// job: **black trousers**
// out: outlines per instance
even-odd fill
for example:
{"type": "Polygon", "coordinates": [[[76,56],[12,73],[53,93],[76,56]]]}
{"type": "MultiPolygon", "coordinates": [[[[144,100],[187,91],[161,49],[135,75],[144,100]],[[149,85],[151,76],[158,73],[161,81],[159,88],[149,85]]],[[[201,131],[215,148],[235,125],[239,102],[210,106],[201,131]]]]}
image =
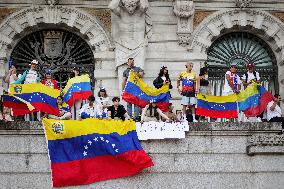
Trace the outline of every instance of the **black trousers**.
{"type": "Polygon", "coordinates": [[[282,131],[284,128],[284,117],[273,117],[273,118],[268,121],[271,122],[282,122],[282,131]]]}

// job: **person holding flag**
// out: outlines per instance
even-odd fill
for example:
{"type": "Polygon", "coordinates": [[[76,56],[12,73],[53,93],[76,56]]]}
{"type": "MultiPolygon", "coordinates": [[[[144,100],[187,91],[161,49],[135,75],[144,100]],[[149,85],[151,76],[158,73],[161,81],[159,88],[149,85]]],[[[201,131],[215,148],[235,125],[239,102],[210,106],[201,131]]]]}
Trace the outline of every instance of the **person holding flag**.
{"type": "Polygon", "coordinates": [[[52,72],[49,68],[45,74],[45,78],[46,79],[42,80],[42,84],[43,84],[50,87],[54,89],[59,89],[58,85],[57,84],[56,80],[52,79],[52,72]]]}
{"type": "Polygon", "coordinates": [[[260,76],[258,72],[254,70],[254,64],[252,63],[248,63],[247,66],[248,71],[243,75],[242,80],[244,87],[245,88],[253,82],[253,81],[257,83],[260,83],[260,76]]]}
{"type": "Polygon", "coordinates": [[[223,96],[227,96],[235,93],[238,94],[240,90],[241,81],[239,76],[237,74],[237,69],[236,65],[231,65],[230,68],[231,69],[227,71],[225,75],[225,82],[223,92],[223,96]]]}
{"type": "Polygon", "coordinates": [[[82,107],[79,112],[79,120],[85,119],[88,118],[104,118],[106,117],[106,113],[102,111],[102,109],[101,105],[95,102],[96,99],[95,98],[92,94],[88,99],[88,103],[87,103],[84,105],[82,107]]]}
{"type": "Polygon", "coordinates": [[[30,65],[30,69],[25,71],[16,81],[11,84],[24,84],[35,83],[39,83],[40,81],[40,75],[37,71],[38,61],[36,60],[32,60],[30,65]]]}
{"type": "MultiPolygon", "coordinates": [[[[8,83],[9,86],[13,83],[18,80],[17,71],[16,67],[13,65],[11,65],[11,66],[8,73],[5,78],[4,80],[7,84],[8,83]]],[[[9,93],[9,88],[8,91],[9,93]]]]}
{"type": "Polygon", "coordinates": [[[186,109],[188,106],[190,107],[192,112],[193,122],[197,122],[197,120],[195,118],[195,105],[197,102],[196,98],[195,97],[195,89],[196,73],[192,70],[193,68],[193,63],[189,62],[185,65],[187,70],[180,73],[177,81],[177,85],[178,91],[182,96],[181,104],[183,105],[182,114],[183,112],[183,119],[186,120],[186,109]]]}

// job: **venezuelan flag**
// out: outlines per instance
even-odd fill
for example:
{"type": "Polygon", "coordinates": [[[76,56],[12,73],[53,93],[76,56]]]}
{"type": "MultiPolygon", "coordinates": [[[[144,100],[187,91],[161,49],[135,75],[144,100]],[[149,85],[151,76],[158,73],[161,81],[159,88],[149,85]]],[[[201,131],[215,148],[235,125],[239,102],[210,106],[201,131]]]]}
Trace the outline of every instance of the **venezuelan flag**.
{"type": "Polygon", "coordinates": [[[106,120],[90,119],[86,119],[82,121],[72,120],[58,120],[44,119],[43,123],[48,144],[48,150],[51,166],[53,186],[57,187],[88,184],[104,180],[134,175],[148,167],[153,166],[153,163],[151,159],[142,148],[137,137],[135,122],[131,121],[118,121],[114,120],[110,121],[106,120]]]}
{"type": "Polygon", "coordinates": [[[4,96],[4,103],[6,107],[9,107],[13,109],[13,113],[15,116],[24,115],[32,112],[36,112],[39,111],[55,115],[59,115],[59,111],[56,98],[60,95],[60,91],[58,90],[53,89],[40,83],[34,83],[32,84],[14,84],[10,86],[10,92],[9,94],[4,96]]]}
{"type": "Polygon", "coordinates": [[[156,102],[158,107],[164,112],[168,111],[169,102],[170,98],[169,91],[169,84],[167,84],[158,89],[149,86],[144,82],[140,79],[136,73],[131,71],[126,85],[122,95],[122,97],[126,102],[137,105],[137,106],[144,107],[151,101],[156,102]]]}
{"type": "Polygon", "coordinates": [[[262,86],[254,82],[250,85],[243,91],[241,91],[238,95],[238,105],[240,110],[244,112],[244,114],[248,117],[254,117],[261,114],[266,108],[268,103],[274,99],[273,95],[269,92],[262,86]]]}
{"type": "Polygon", "coordinates": [[[83,75],[81,76],[77,76],[69,80],[63,91],[64,95],[63,100],[65,102],[70,106],[72,106],[76,100],[82,99],[83,100],[87,99],[90,95],[92,95],[90,79],[88,75],[83,75]]]}
{"type": "Polygon", "coordinates": [[[234,95],[224,96],[211,96],[200,94],[198,94],[197,99],[197,105],[196,114],[202,116],[207,116],[213,118],[236,118],[238,117],[237,106],[237,97],[234,93],[234,95]]]}

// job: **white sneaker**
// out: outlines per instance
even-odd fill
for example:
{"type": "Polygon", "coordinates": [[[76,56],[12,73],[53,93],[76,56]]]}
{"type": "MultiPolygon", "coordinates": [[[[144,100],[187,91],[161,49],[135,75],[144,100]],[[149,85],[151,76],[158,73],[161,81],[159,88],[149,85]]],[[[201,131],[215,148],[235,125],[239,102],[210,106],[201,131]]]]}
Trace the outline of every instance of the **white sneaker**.
{"type": "Polygon", "coordinates": [[[193,119],[193,122],[199,122],[195,119],[193,119]]]}

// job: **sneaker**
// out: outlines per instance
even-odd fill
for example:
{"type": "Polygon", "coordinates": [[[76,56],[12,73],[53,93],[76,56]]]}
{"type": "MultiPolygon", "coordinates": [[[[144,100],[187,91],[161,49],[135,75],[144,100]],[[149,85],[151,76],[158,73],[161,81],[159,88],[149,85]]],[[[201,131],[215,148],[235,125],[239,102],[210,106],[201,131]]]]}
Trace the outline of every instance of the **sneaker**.
{"type": "Polygon", "coordinates": [[[193,119],[193,122],[199,122],[195,119],[193,119]]]}

